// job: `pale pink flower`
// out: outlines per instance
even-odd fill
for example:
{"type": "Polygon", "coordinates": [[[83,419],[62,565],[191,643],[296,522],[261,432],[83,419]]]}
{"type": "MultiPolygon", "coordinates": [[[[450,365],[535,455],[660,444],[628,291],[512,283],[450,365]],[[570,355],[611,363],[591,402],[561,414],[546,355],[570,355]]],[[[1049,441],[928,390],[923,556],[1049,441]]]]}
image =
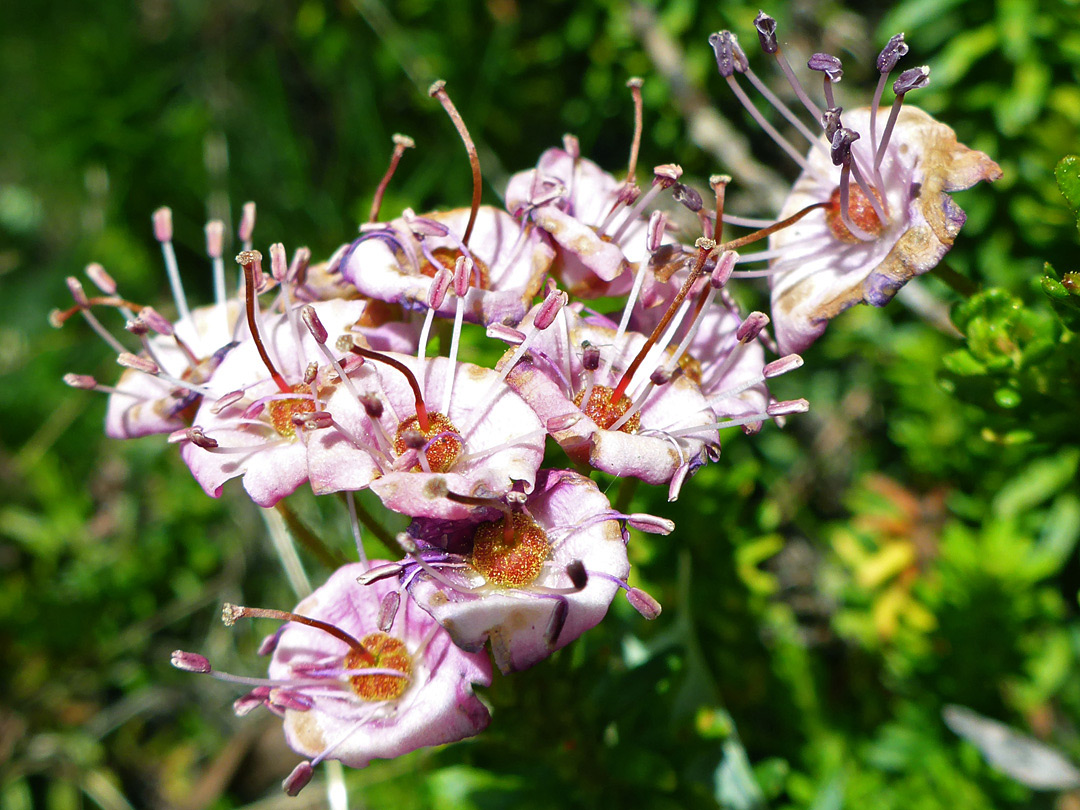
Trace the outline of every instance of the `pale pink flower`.
{"type": "Polygon", "coordinates": [[[460,648],[479,652],[488,642],[497,665],[504,673],[529,668],[601,621],[616,593],[622,588],[632,603],[650,619],[659,614],[660,607],[650,596],[627,584],[626,521],[647,531],[671,532],[672,523],[648,516],[624,516],[612,510],[605,496],[590,479],[568,470],[542,470],[529,497],[509,498],[501,507],[505,515],[494,522],[462,524],[417,520],[409,532],[432,540],[418,544],[404,562],[372,569],[369,579],[397,576],[410,595],[446,628],[460,648]]]}
{"type": "MultiPolygon", "coordinates": [[[[433,278],[439,270],[453,271],[458,257],[466,256],[473,260],[473,272],[464,301],[464,316],[468,321],[484,324],[507,322],[516,323],[528,308],[552,262],[554,253],[545,234],[533,225],[521,225],[503,211],[489,206],[480,206],[468,245],[462,241],[470,216],[470,209],[456,209],[417,216],[412,213],[385,224],[365,225],[361,236],[350,246],[341,263],[341,276],[365,295],[412,308],[426,308],[433,278]]],[[[454,316],[456,303],[453,296],[448,296],[437,309],[439,315],[454,316]]]]}
{"type": "Polygon", "coordinates": [[[489,712],[472,690],[491,683],[491,666],[486,654],[461,651],[437,622],[408,598],[400,600],[396,582],[357,583],[368,569],[360,563],[341,567],[290,614],[227,605],[223,615],[228,625],[243,617],[263,617],[290,620],[263,645],[263,653],[273,652],[267,679],[246,678],[215,672],[203,656],[178,651],[172,655],[176,667],[256,687],[234,704],[238,714],[245,714],[262,704],[283,717],[287,744],[310,761],[302,762],[285,781],[284,789],[294,796],[310,780],[312,768],[325,759],[336,759],[353,768],[364,768],[371,760],[392,758],[424,747],[452,742],[477,734],[489,723],[489,712]]]}

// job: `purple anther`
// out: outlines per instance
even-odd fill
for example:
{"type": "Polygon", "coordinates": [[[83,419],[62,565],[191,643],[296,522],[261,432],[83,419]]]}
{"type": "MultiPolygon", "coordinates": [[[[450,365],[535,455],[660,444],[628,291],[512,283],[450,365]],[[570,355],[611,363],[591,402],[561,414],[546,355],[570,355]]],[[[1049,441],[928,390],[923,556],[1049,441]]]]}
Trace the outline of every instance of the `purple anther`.
{"type": "Polygon", "coordinates": [[[802,357],[797,354],[790,354],[771,362],[764,366],[762,374],[765,379],[771,379],[801,367],[804,362],[802,357]]]}
{"type": "Polygon", "coordinates": [[[210,409],[212,413],[217,414],[241,400],[244,396],[244,391],[237,390],[226,394],[221,397],[212,405],[210,409]]]}
{"type": "Polygon", "coordinates": [[[315,340],[319,345],[325,345],[328,338],[328,333],[312,305],[305,305],[301,310],[301,318],[315,340]]]}
{"type": "Polygon", "coordinates": [[[319,367],[317,362],[311,361],[306,365],[303,377],[303,383],[310,386],[316,379],[318,375],[318,371],[319,367]]]}
{"type": "Polygon", "coordinates": [[[441,223],[431,219],[418,216],[412,208],[406,208],[403,212],[402,216],[409,228],[418,238],[422,238],[426,236],[439,237],[445,237],[449,232],[449,228],[441,223]]]}
{"type": "Polygon", "coordinates": [[[579,591],[584,589],[588,583],[589,575],[584,565],[581,560],[574,560],[566,566],[566,572],[574,588],[579,591]]]}
{"type": "Polygon", "coordinates": [[[125,330],[134,335],[140,337],[142,337],[150,333],[150,329],[145,322],[145,321],[138,317],[134,319],[126,321],[125,326],[125,330]]]}
{"type": "Polygon", "coordinates": [[[515,328],[499,323],[490,324],[486,329],[486,335],[491,338],[503,341],[509,345],[519,345],[525,340],[525,334],[515,328]]]}
{"type": "Polygon", "coordinates": [[[384,410],[384,406],[382,400],[376,395],[372,393],[364,393],[359,398],[360,402],[364,409],[366,414],[370,419],[377,420],[382,417],[384,410]]]}
{"type": "Polygon", "coordinates": [[[294,424],[308,431],[312,431],[326,429],[332,427],[334,423],[333,415],[326,411],[315,411],[311,412],[303,413],[293,415],[292,420],[294,424]]]}
{"type": "Polygon", "coordinates": [[[214,439],[205,435],[203,428],[197,426],[193,426],[184,432],[185,438],[193,444],[204,449],[212,449],[219,446],[218,442],[214,439]]]}
{"type": "Polygon", "coordinates": [[[174,328],[172,323],[150,306],[145,306],[140,312],[138,318],[143,322],[152,330],[159,335],[170,336],[174,334],[174,328]]]}
{"type": "Polygon", "coordinates": [[[739,253],[729,250],[725,250],[718,258],[715,266],[710,277],[710,285],[718,289],[724,287],[730,278],[739,257],[739,253]]]}
{"type": "Polygon", "coordinates": [[[189,672],[204,674],[212,671],[211,664],[207,658],[199,654],[180,650],[176,650],[171,655],[170,661],[172,665],[178,669],[189,672]]]}
{"type": "Polygon", "coordinates": [[[842,126],[841,119],[842,107],[830,107],[824,111],[821,117],[820,122],[824,130],[827,139],[831,142],[837,132],[842,126]]]}
{"type": "Polygon", "coordinates": [[[270,249],[271,271],[272,277],[280,283],[285,280],[288,270],[288,265],[286,253],[283,243],[278,242],[271,245],[270,249]]]}
{"type": "Polygon", "coordinates": [[[271,692],[271,688],[267,686],[257,687],[233,702],[232,706],[234,713],[237,717],[241,717],[245,716],[257,708],[265,704],[271,692]]]}
{"type": "Polygon", "coordinates": [[[158,374],[160,370],[156,363],[148,358],[138,356],[128,352],[123,352],[118,356],[117,361],[119,365],[154,375],[158,374]]]}
{"type": "Polygon", "coordinates": [[[770,321],[769,316],[762,312],[758,311],[753,311],[746,317],[736,330],[736,339],[741,343],[747,343],[757,338],[761,331],[770,321]]]}
{"type": "Polygon", "coordinates": [[[658,386],[662,386],[668,384],[672,378],[672,372],[662,367],[657,367],[650,375],[649,379],[652,384],[658,386]]]}
{"type": "Polygon", "coordinates": [[[314,771],[310,762],[305,760],[299,763],[285,779],[282,783],[282,789],[288,796],[293,797],[297,796],[302,789],[311,781],[314,771]]]}
{"type": "Polygon", "coordinates": [[[626,592],[626,598],[645,620],[654,620],[662,613],[662,607],[658,601],[643,590],[636,588],[629,588],[626,592]]]}
{"type": "Polygon", "coordinates": [[[667,220],[666,214],[659,210],[654,210],[650,216],[647,232],[647,249],[651,254],[660,248],[666,230],[667,220]]]}
{"type": "Polygon", "coordinates": [[[721,76],[726,79],[732,77],[736,72],[743,73],[748,69],[748,61],[744,52],[738,42],[737,38],[732,32],[725,30],[710,35],[709,42],[713,49],[715,54],[718,70],[721,76]]]}
{"type": "Polygon", "coordinates": [[[892,37],[878,55],[876,63],[877,70],[883,74],[888,74],[893,70],[900,59],[908,53],[909,49],[908,45],[904,41],[904,33],[898,33],[892,37]]]}
{"type": "Polygon", "coordinates": [[[266,405],[265,400],[257,400],[251,404],[242,412],[241,417],[246,420],[258,419],[265,409],[266,405]]]}
{"type": "Polygon", "coordinates": [[[547,329],[561,310],[568,303],[568,296],[565,291],[555,290],[550,292],[540,306],[534,319],[534,325],[537,329],[542,330],[547,329]]]}
{"type": "Polygon", "coordinates": [[[95,378],[89,375],[69,373],[62,376],[63,382],[67,385],[74,388],[86,390],[91,390],[97,387],[97,382],[95,378]]]}
{"type": "Polygon", "coordinates": [[[809,402],[805,399],[799,399],[795,400],[774,402],[767,406],[766,413],[772,417],[783,416],[793,414],[804,413],[809,410],[809,402]]]}
{"type": "Polygon", "coordinates": [[[256,220],[256,204],[251,201],[243,203],[241,219],[238,229],[238,236],[243,243],[249,242],[252,238],[256,220]]]}
{"type": "Polygon", "coordinates": [[[97,287],[103,292],[109,295],[114,295],[117,291],[117,286],[115,281],[107,272],[101,264],[96,262],[88,265],[85,269],[86,274],[97,287]]]}
{"type": "Polygon", "coordinates": [[[155,238],[158,242],[163,243],[171,241],[173,237],[173,232],[172,213],[170,207],[161,207],[153,212],[152,219],[155,238]]]}
{"type": "Polygon", "coordinates": [[[339,362],[339,364],[346,375],[349,375],[361,367],[367,361],[360,355],[351,354],[339,362]]]}
{"type": "Polygon", "coordinates": [[[68,276],[65,280],[71,294],[76,304],[81,308],[88,308],[90,305],[89,300],[85,293],[83,286],[79,280],[73,276],[68,276]]]}
{"type": "Polygon", "coordinates": [[[808,59],[807,66],[811,70],[825,73],[827,77],[830,81],[835,83],[840,81],[843,75],[842,64],[840,59],[830,54],[824,53],[815,53],[808,59]]]}
{"type": "Polygon", "coordinates": [[[903,71],[893,85],[893,91],[897,96],[901,96],[914,89],[925,87],[929,83],[930,66],[921,66],[903,71]]]}
{"type": "Polygon", "coordinates": [[[444,267],[439,269],[433,278],[429,289],[427,301],[428,305],[431,309],[437,309],[442,306],[451,282],[454,276],[450,270],[444,267]]]}
{"type": "Polygon", "coordinates": [[[401,597],[400,592],[396,591],[390,591],[381,599],[377,621],[377,625],[382,632],[387,633],[390,631],[396,617],[400,605],[401,597]]]}
{"type": "Polygon", "coordinates": [[[644,513],[633,513],[625,517],[627,523],[634,528],[647,533],[656,534],[667,535],[674,531],[675,526],[674,522],[668,519],[644,513]]]}
{"type": "Polygon", "coordinates": [[[423,449],[427,443],[427,440],[421,431],[414,428],[403,430],[398,436],[406,448],[417,450],[423,449]]]}
{"type": "Polygon", "coordinates": [[[214,219],[207,222],[204,227],[206,242],[206,250],[209,257],[214,259],[221,258],[223,254],[224,236],[224,222],[218,219],[214,219]]]}
{"type": "Polygon", "coordinates": [[[760,10],[754,21],[754,25],[758,33],[759,41],[764,52],[768,54],[772,54],[776,53],[779,47],[776,35],[777,24],[774,18],[760,10]]]}
{"type": "Polygon", "coordinates": [[[851,159],[851,145],[860,138],[860,134],[852,129],[844,127],[840,127],[834,134],[831,140],[831,158],[834,165],[842,166],[848,163],[851,159]]]}
{"type": "Polygon", "coordinates": [[[303,711],[308,711],[314,706],[314,699],[306,695],[296,692],[279,691],[273,694],[273,705],[277,708],[286,710],[303,711]]]}
{"type": "Polygon", "coordinates": [[[473,272],[474,267],[474,263],[472,259],[466,256],[458,256],[455,263],[453,278],[453,284],[455,295],[462,299],[467,294],[469,287],[469,282],[473,272]]]}
{"type": "Polygon", "coordinates": [[[601,357],[600,349],[586,341],[583,345],[582,365],[585,370],[594,371],[599,368],[601,357]]]}
{"type": "Polygon", "coordinates": [[[690,187],[680,183],[676,183],[673,188],[673,199],[695,213],[701,210],[703,206],[703,201],[701,196],[697,191],[690,187]]]}
{"type": "Polygon", "coordinates": [[[261,657],[265,657],[273,654],[276,649],[281,636],[282,628],[275,632],[264,637],[257,649],[256,654],[261,657]]]}
{"type": "Polygon", "coordinates": [[[288,277],[295,283],[301,283],[305,277],[309,266],[312,254],[310,249],[302,246],[295,251],[288,273],[288,277]]]}
{"type": "Polygon", "coordinates": [[[556,602],[545,631],[544,638],[549,647],[554,647],[557,643],[569,613],[569,602],[564,598],[560,598],[556,602]]]}
{"type": "Polygon", "coordinates": [[[629,206],[636,202],[641,194],[640,188],[634,183],[624,183],[618,189],[616,193],[616,203],[625,206],[629,206]]]}
{"type": "Polygon", "coordinates": [[[550,433],[556,433],[567,429],[575,425],[583,418],[583,414],[579,411],[573,411],[568,413],[549,418],[545,424],[546,430],[550,433]]]}

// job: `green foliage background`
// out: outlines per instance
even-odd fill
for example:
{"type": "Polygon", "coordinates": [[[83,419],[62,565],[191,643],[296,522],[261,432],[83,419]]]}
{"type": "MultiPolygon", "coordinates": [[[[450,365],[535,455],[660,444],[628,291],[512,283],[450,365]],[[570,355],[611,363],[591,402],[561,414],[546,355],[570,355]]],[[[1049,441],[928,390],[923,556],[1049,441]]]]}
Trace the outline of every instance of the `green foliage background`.
{"type": "MultiPolygon", "coordinates": [[[[784,48],[795,56],[826,49],[845,59],[842,97],[852,106],[870,99],[873,55],[893,32],[906,31],[912,64],[930,64],[933,82],[916,101],[1002,164],[1002,181],[957,195],[970,218],[948,261],[970,284],[923,279],[924,300],[853,310],[833,324],[777,393],[808,398],[814,410],[752,440],[728,436],[723,459],[690,481],[677,507],[639,487],[634,508],[676,518],[675,535],[631,541],[636,575],[666,606],[661,619],[647,624],[620,599],[602,625],[536,669],[494,682],[492,727],[479,739],[346,774],[355,807],[589,807],[966,808],[1077,807],[1077,798],[1033,792],[995,771],[941,723],[942,706],[958,702],[1040,738],[1080,761],[1078,403],[1076,218],[1055,184],[1054,165],[1080,144],[1080,8],[1071,0],[903,0],[882,13],[874,3],[775,3],[784,48]]],[[[795,171],[755,131],[715,74],[707,34],[729,26],[741,36],[761,74],[774,75],[756,53],[752,4],[550,0],[286,0],[8,1],[0,11],[0,804],[2,808],[319,807],[325,796],[317,780],[298,800],[280,799],[276,785],[294,762],[272,717],[231,717],[232,689],[169,668],[171,649],[201,650],[223,669],[257,675],[259,627],[223,628],[217,618],[221,601],[291,607],[290,592],[257,510],[232,486],[220,503],[207,498],[159,438],[120,443],[102,438],[103,399],[61,385],[66,370],[114,378],[111,353],[78,324],[52,331],[45,314],[68,301],[62,278],[100,260],[132,299],[164,302],[167,291],[148,217],[157,205],[172,205],[189,296],[210,299],[200,228],[209,211],[258,201],[257,244],[309,245],[320,258],[356,233],[399,130],[417,139],[390,189],[384,212],[467,204],[469,175],[459,140],[425,88],[442,77],[480,145],[491,203],[508,177],[572,130],[590,157],[613,171],[624,166],[633,123],[625,79],[645,77],[644,166],[678,161],[697,182],[718,171],[735,175],[732,209],[768,217],[795,171]]],[[[297,497],[296,510],[337,551],[351,545],[339,505],[297,497]]],[[[1070,202],[1080,200],[1073,161],[1058,171],[1070,202]]],[[[327,570],[302,551],[316,583],[327,570]]]]}

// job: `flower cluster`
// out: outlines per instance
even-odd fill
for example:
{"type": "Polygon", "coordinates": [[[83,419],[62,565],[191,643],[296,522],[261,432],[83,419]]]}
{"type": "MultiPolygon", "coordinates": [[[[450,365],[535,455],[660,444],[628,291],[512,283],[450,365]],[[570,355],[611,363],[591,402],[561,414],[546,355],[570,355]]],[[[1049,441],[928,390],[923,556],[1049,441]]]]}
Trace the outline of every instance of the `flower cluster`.
{"type": "Polygon", "coordinates": [[[205,227],[216,298],[210,307],[189,308],[173,249],[171,214],[162,208],[152,218],[178,311],[176,321],[125,299],[100,264],[86,269],[101,294],[89,297],[77,279],[68,280],[75,304],[53,316],[58,324],[78,314],[115,349],[124,371],[115,387],[72,373],[69,385],[108,393],[107,434],[123,439],[164,433],[207,493],[217,498],[235,477],[258,506],[271,507],[306,485],[316,494],[345,493],[359,538],[351,494],[368,488],[391,511],[412,519],[396,539],[400,560],[361,561],[344,567],[290,612],[227,605],[224,619],[269,618],[285,622],[262,646],[271,663],[265,680],[218,673],[200,654],[176,652],[174,665],[254,687],[234,705],[240,714],[262,705],[283,717],[287,740],[305,759],[284,783],[290,794],[303,788],[318,761],[332,757],[352,766],[476,734],[490,718],[472,688],[490,683],[492,661],[503,673],[530,668],[601,621],[619,591],[648,620],[660,615],[660,603],[630,582],[629,528],[668,535],[675,525],[663,518],[617,511],[589,471],[665,486],[672,501],[695,470],[720,459],[720,430],[740,426],[747,435],[809,407],[804,399],[777,401],[768,381],[802,366],[800,351],[820,333],[826,320],[859,299],[881,306],[909,276],[929,269],[952,243],[963,216],[945,193],[996,175],[990,158],[957,144],[951,130],[917,110],[899,107],[905,93],[925,82],[925,69],[902,73],[891,113],[877,110],[885,78],[908,47],[895,37],[879,58],[882,80],[871,109],[841,115],[832,91],[842,72],[837,59],[817,53],[809,64],[825,76],[826,110],[811,103],[781,54],[771,17],[756,20],[764,51],[775,56],[799,98],[826,130],[817,137],[756,77],[732,33],[711,36],[721,76],[804,170],[776,221],[755,222],[723,212],[727,176],[714,176],[705,198],[674,163],[657,165],[644,187],[636,181],[641,122],[640,80],[630,80],[637,122],[627,174],[620,180],[585,157],[572,135],[508,181],[504,209],[481,204],[480,166],[470,136],[441,82],[430,90],[458,127],[474,171],[471,206],[379,219],[381,195],[410,139],[397,135],[393,161],[358,238],[318,265],[304,247],[288,257],[283,244],[269,246],[269,268],[253,245],[254,205],[244,207],[237,291],[227,293],[221,221],[205,227]],[[811,143],[805,158],[754,107],[735,77],[746,76],[811,143]],[[758,274],[772,280],[772,314],[742,310],[730,288],[758,274]],[[490,369],[459,357],[486,339],[506,344],[501,359],[490,369]],[[130,336],[126,344],[106,330],[95,311],[118,312],[130,336]],[[560,447],[574,469],[545,467],[547,443],[560,447]],[[446,356],[429,355],[429,339],[437,325],[446,356]],[[694,229],[674,225],[677,206],[690,210],[694,229]],[[745,261],[769,261],[769,271],[736,270],[745,261]],[[768,238],[768,250],[740,255],[739,249],[768,238]],[[752,232],[724,241],[724,223],[752,232]],[[595,300],[622,300],[614,312],[593,307],[595,300]]]}

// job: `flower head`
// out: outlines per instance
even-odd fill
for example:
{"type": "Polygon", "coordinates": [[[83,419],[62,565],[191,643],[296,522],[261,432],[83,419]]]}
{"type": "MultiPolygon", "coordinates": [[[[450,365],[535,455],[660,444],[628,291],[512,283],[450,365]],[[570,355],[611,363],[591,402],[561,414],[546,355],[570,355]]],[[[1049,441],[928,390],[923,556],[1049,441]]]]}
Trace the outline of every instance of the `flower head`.
{"type": "MultiPolygon", "coordinates": [[[[437,541],[417,543],[410,559],[383,572],[374,567],[372,576],[397,574],[413,598],[443,625],[461,648],[478,652],[489,641],[497,666],[505,672],[527,669],[601,621],[618,589],[641,593],[625,584],[629,571],[622,515],[613,511],[604,495],[591,480],[569,470],[541,470],[530,496],[498,504],[504,516],[492,521],[465,524],[414,522],[409,533],[437,541]]],[[[670,523],[642,521],[653,530],[671,531],[670,523]]]]}
{"type": "Polygon", "coordinates": [[[245,714],[261,704],[282,716],[288,745],[311,760],[300,764],[283,786],[293,795],[310,779],[312,767],[326,759],[336,759],[351,767],[362,768],[375,758],[392,758],[422,747],[457,741],[480,732],[489,722],[488,710],[473,692],[474,685],[489,686],[492,671],[486,655],[467,652],[455,646],[446,632],[429,615],[410,600],[397,600],[397,584],[383,581],[361,586],[357,581],[368,569],[359,563],[338,568],[324,584],[289,613],[227,605],[223,615],[228,625],[243,617],[271,617],[289,622],[262,646],[272,652],[268,679],[243,678],[214,671],[207,659],[192,653],[174,652],[173,663],[179,668],[255,686],[253,691],[235,703],[237,714],[245,714]],[[396,609],[386,610],[391,601],[396,609]]]}
{"type": "Polygon", "coordinates": [[[755,75],[735,36],[726,30],[710,36],[721,76],[767,134],[803,169],[779,216],[780,222],[798,213],[813,212],[771,235],[767,254],[772,290],[773,319],[781,352],[802,351],[822,333],[829,320],[852,305],[863,302],[882,307],[910,279],[933,268],[951,247],[966,217],[948,194],[982,181],[1000,178],[1000,168],[988,156],[958,143],[954,132],[922,111],[903,104],[907,94],[928,84],[929,68],[921,67],[904,70],[893,84],[894,102],[888,111],[880,108],[881,97],[894,66],[909,50],[901,35],[892,38],[876,60],[880,77],[871,107],[847,112],[836,103],[835,87],[844,77],[840,60],[830,54],[816,53],[806,63],[823,80],[824,109],[811,100],[784,57],[776,33],[776,21],[762,12],[755,21],[763,51],[775,58],[799,100],[824,131],[824,138],[816,134],[755,75]],[[811,145],[805,155],[764,118],[738,81],[743,76],[774,106],[811,145]]]}

